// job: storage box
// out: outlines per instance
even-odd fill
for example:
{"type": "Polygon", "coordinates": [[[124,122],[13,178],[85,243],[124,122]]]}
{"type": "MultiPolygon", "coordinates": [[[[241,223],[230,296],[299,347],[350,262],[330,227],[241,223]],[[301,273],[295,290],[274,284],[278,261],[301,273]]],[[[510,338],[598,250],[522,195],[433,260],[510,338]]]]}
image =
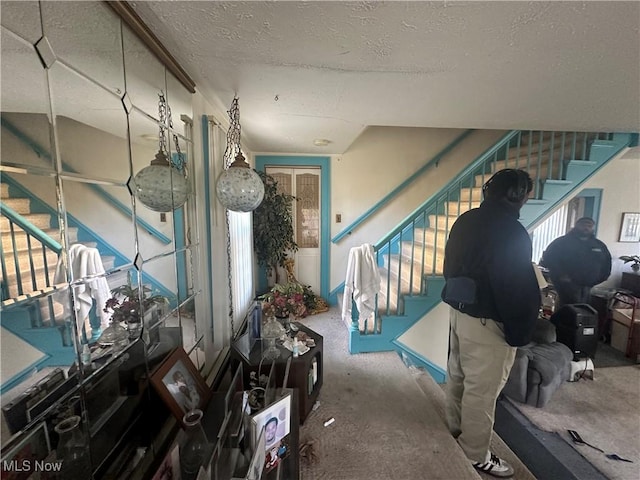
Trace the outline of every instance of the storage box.
{"type": "Polygon", "coordinates": [[[631,325],[631,321],[632,309],[612,309],[612,316],[611,339],[611,346],[624,353],[632,359],[637,360],[640,350],[640,310],[636,309],[635,316],[633,324],[632,339],[628,349],[629,330],[631,325]]]}

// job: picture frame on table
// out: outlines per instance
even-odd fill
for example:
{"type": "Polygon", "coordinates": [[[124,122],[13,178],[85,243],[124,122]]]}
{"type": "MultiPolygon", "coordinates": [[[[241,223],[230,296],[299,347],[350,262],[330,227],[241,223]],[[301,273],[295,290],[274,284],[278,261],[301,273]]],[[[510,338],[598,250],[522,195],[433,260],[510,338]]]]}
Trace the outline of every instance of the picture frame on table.
{"type": "Polygon", "coordinates": [[[251,428],[252,442],[255,451],[258,447],[260,432],[264,431],[264,444],[259,446],[264,449],[265,455],[265,471],[267,472],[274,468],[278,464],[280,459],[285,457],[289,453],[288,442],[287,440],[291,430],[292,396],[290,392],[286,392],[274,402],[251,416],[252,430],[251,428]]]}
{"type": "Polygon", "coordinates": [[[170,480],[180,478],[180,474],[179,445],[176,443],[166,455],[163,460],[152,479],[153,480],[170,480]]]}
{"type": "Polygon", "coordinates": [[[622,217],[621,226],[619,236],[619,242],[640,242],[640,212],[623,212],[622,217]]]}
{"type": "Polygon", "coordinates": [[[195,409],[204,410],[212,394],[205,381],[183,348],[179,347],[172,352],[160,365],[151,376],[150,381],[159,395],[182,426],[184,427],[183,417],[187,411],[195,409]]]}
{"type": "Polygon", "coordinates": [[[29,431],[16,435],[14,443],[10,441],[8,445],[3,448],[3,454],[1,460],[2,470],[2,479],[13,480],[21,480],[29,478],[36,470],[36,462],[40,462],[46,459],[51,453],[51,447],[48,430],[45,422],[41,422],[36,427],[29,431]]]}

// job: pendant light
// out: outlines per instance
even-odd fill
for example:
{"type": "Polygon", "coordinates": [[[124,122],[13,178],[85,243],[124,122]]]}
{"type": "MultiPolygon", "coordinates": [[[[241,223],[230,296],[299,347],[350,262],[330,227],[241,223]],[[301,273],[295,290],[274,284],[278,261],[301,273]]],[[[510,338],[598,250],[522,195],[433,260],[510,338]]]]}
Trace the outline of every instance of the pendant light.
{"type": "Polygon", "coordinates": [[[186,173],[185,161],[179,147],[177,135],[173,134],[178,163],[170,162],[167,149],[165,132],[167,128],[167,121],[170,128],[173,128],[170,109],[162,92],[159,95],[159,149],[150,165],[139,171],[134,178],[135,195],[141,203],[151,210],[158,212],[169,212],[183,206],[190,194],[190,188],[186,173]]]}
{"type": "Polygon", "coordinates": [[[216,196],[226,209],[239,212],[250,212],[259,206],[264,196],[264,185],[258,174],[250,167],[241,151],[240,140],[241,130],[239,116],[238,98],[235,96],[229,111],[230,124],[227,136],[227,144],[225,153],[223,158],[225,169],[219,177],[216,184],[216,196]]]}

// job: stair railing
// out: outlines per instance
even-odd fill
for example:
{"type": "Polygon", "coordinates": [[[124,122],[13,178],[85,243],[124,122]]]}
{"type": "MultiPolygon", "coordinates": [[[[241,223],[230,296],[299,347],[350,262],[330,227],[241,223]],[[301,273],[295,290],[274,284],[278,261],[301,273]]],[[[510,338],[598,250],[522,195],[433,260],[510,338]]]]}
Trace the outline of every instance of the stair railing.
{"type": "MultiPolygon", "coordinates": [[[[545,181],[565,179],[567,162],[574,160],[587,161],[591,143],[595,140],[608,140],[612,138],[612,133],[521,131],[516,130],[506,134],[494,145],[467,166],[442,189],[428,199],[387,235],[374,245],[377,262],[381,270],[382,289],[379,295],[373,326],[360,333],[379,333],[382,327],[381,320],[383,316],[404,315],[404,297],[427,294],[428,278],[442,275],[444,256],[444,247],[453,223],[461,213],[478,206],[482,199],[482,186],[494,172],[504,168],[524,169],[528,171],[535,186],[530,199],[541,199],[545,181]]],[[[354,325],[357,325],[358,311],[353,309],[354,325]]]]}
{"type": "Polygon", "coordinates": [[[56,265],[50,265],[46,254],[53,251],[58,258],[63,247],[48,235],[5,204],[0,201],[0,212],[8,223],[8,241],[10,242],[12,255],[5,255],[5,236],[3,231],[3,239],[0,245],[1,268],[3,281],[2,286],[2,300],[23,295],[28,292],[35,292],[51,286],[51,274],[55,271],[56,265]],[[20,262],[19,251],[24,251],[23,258],[27,258],[29,267],[25,268],[20,262]],[[9,280],[14,277],[11,273],[15,274],[15,286],[17,290],[13,291],[14,284],[9,280]],[[42,265],[43,273],[39,273],[37,265],[42,265]],[[24,237],[24,246],[21,246],[23,239],[18,237],[24,237]],[[30,289],[24,289],[27,284],[30,289]]]}

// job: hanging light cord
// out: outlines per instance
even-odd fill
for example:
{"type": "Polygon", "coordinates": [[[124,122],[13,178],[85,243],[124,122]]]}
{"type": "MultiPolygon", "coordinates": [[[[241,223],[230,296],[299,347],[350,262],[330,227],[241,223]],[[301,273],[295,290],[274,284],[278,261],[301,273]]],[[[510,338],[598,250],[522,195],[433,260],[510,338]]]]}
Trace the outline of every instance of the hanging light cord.
{"type": "MultiPolygon", "coordinates": [[[[241,135],[240,119],[238,103],[238,98],[234,97],[230,110],[228,112],[230,123],[227,133],[227,140],[226,149],[223,158],[224,169],[228,169],[241,149],[240,145],[241,135]]],[[[232,285],[231,249],[230,228],[230,211],[225,208],[226,230],[226,239],[228,278],[229,306],[229,318],[232,338],[235,337],[235,332],[232,285]]]]}
{"type": "Polygon", "coordinates": [[[181,152],[177,134],[173,132],[174,125],[172,120],[171,109],[166,100],[163,92],[159,92],[159,103],[158,107],[160,124],[159,143],[159,150],[167,155],[168,159],[169,157],[166,142],[165,132],[168,126],[171,130],[177,156],[177,160],[175,162],[172,158],[170,162],[178,171],[182,171],[184,169],[185,176],[187,176],[186,166],[186,162],[181,152]]]}
{"type": "Polygon", "coordinates": [[[224,155],[224,165],[226,169],[233,163],[237,154],[241,152],[241,137],[240,114],[238,104],[238,98],[234,97],[230,110],[228,112],[230,123],[227,135],[227,143],[224,155]]]}

